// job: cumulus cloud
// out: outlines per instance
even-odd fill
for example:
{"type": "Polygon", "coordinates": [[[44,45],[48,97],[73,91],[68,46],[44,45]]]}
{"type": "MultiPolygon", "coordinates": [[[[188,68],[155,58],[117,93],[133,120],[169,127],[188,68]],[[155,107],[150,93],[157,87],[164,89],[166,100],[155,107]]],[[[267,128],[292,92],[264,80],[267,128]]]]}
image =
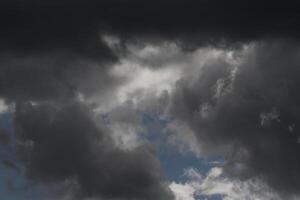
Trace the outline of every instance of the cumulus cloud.
{"type": "MultiPolygon", "coordinates": [[[[142,65],[143,61],[124,56],[119,57],[119,62],[104,73],[116,80],[123,80],[123,84],[115,85],[109,93],[116,98],[110,101],[103,101],[98,105],[87,108],[95,111],[97,115],[102,113],[106,121],[100,135],[109,139],[112,146],[122,153],[139,151],[144,142],[139,134],[144,131],[141,120],[144,113],[154,113],[158,116],[177,119],[168,124],[167,130],[173,133],[169,139],[170,143],[181,151],[194,151],[198,157],[210,155],[221,155],[225,156],[224,174],[246,181],[254,177],[258,177],[281,195],[291,197],[288,193],[297,194],[297,164],[295,160],[297,156],[298,141],[295,110],[297,106],[295,91],[297,79],[293,76],[297,73],[297,47],[287,40],[277,41],[272,40],[253,43],[234,50],[210,48],[201,48],[193,52],[185,52],[178,49],[178,53],[185,61],[177,65],[173,63],[171,59],[163,62],[158,58],[161,67],[155,68],[150,64],[142,65]],[[294,73],[281,73],[283,65],[294,73]],[[280,55],[280,62],[273,62],[280,55]],[[270,172],[269,167],[275,169],[270,172]],[[286,145],[286,148],[278,148],[286,145]],[[287,176],[296,178],[284,178],[287,176]],[[109,138],[107,133],[112,134],[109,138]]],[[[190,198],[193,190],[190,186],[178,186],[180,190],[190,190],[185,198],[190,198]]],[[[79,97],[83,103],[92,102],[96,100],[85,95],[84,99],[79,97]]],[[[173,45],[161,48],[157,47],[155,51],[164,52],[173,45]]],[[[65,101],[66,105],[54,101],[54,105],[63,108],[70,103],[65,101]]],[[[77,171],[70,175],[66,175],[63,179],[78,176],[77,171]]],[[[149,57],[155,60],[152,53],[143,55],[145,59],[149,57]]],[[[164,181],[158,178],[155,182],[159,185],[164,181]]],[[[52,112],[51,109],[45,112],[45,116],[52,112]]],[[[47,143],[40,146],[49,149],[47,143]]],[[[98,146],[95,151],[103,151],[98,146]]],[[[159,167],[155,167],[156,172],[160,171],[159,167]]],[[[35,107],[41,109],[38,102],[35,107]]],[[[38,156],[32,162],[39,161],[38,156]]],[[[100,195],[105,195],[105,188],[100,195]]],[[[87,143],[89,148],[94,145],[87,143]]],[[[94,155],[94,150],[88,153],[94,155]]],[[[30,112],[26,112],[29,118],[30,112]]],[[[58,124],[55,120],[52,124],[58,124]]],[[[30,129],[35,125],[29,125],[30,129]]],[[[100,166],[105,168],[104,163],[100,166]]],[[[90,124],[87,128],[94,125],[90,124]]],[[[16,116],[18,120],[18,111],[16,116]]]]}
{"type": "MultiPolygon", "coordinates": [[[[183,149],[187,147],[198,155],[222,154],[225,158],[224,174],[229,177],[236,177],[246,181],[257,176],[283,197],[288,197],[299,192],[299,137],[298,133],[299,71],[299,2],[250,1],[245,3],[236,0],[222,1],[194,1],[190,0],[140,1],[135,0],[127,2],[121,0],[99,1],[94,0],[28,1],[13,0],[0,2],[0,113],[6,112],[12,104],[13,128],[17,135],[16,142],[27,179],[45,183],[67,182],[72,186],[65,198],[93,198],[121,200],[160,199],[165,200],[174,198],[168,187],[153,146],[138,134],[144,131],[141,118],[145,114],[152,114],[170,121],[166,129],[174,133],[170,140],[173,145],[183,149]]],[[[170,188],[177,188],[182,198],[193,199],[193,195],[198,189],[190,185],[174,185],[170,188]]],[[[210,192],[229,195],[227,190],[210,192]]],[[[203,180],[216,179],[219,175],[209,176],[203,180]]],[[[217,173],[216,168],[211,174],[217,173]]],[[[205,190],[208,196],[210,190],[205,190]]]]}
{"type": "Polygon", "coordinates": [[[198,79],[193,80],[185,78],[178,82],[172,99],[173,105],[171,113],[188,124],[198,139],[201,147],[208,153],[212,154],[219,153],[223,154],[228,162],[225,169],[228,174],[247,179],[253,176],[261,176],[269,184],[284,196],[292,193],[297,193],[299,187],[298,180],[298,137],[295,124],[298,120],[298,97],[297,93],[298,87],[299,49],[297,43],[286,41],[268,41],[256,43],[245,48],[242,52],[239,63],[237,68],[222,57],[206,64],[198,74],[198,79]],[[236,70],[234,77],[232,79],[232,70],[236,70]],[[224,80],[221,85],[219,80],[224,80]]]}
{"type": "Polygon", "coordinates": [[[246,200],[250,199],[257,200],[277,200],[281,199],[277,193],[271,189],[263,182],[259,179],[254,178],[250,180],[245,181],[241,181],[224,177],[223,174],[223,169],[219,167],[214,167],[204,176],[202,175],[196,170],[192,168],[186,169],[184,175],[189,179],[184,182],[171,182],[170,187],[176,196],[175,200],[181,200],[186,199],[190,200],[203,199],[209,199],[214,196],[221,196],[225,200],[246,200]]]}
{"type": "Polygon", "coordinates": [[[28,177],[35,181],[42,181],[50,183],[61,182],[68,180],[74,180],[77,186],[74,190],[74,195],[80,197],[95,197],[107,199],[172,199],[172,194],[165,185],[159,163],[151,146],[146,145],[142,145],[131,151],[125,151],[120,149],[115,146],[110,137],[102,132],[95,122],[92,115],[85,106],[75,103],[61,107],[53,104],[46,103],[40,105],[22,104],[17,107],[16,114],[17,134],[22,142],[20,148],[28,148],[27,155],[30,159],[26,162],[28,177]],[[30,142],[30,146],[23,146],[25,142],[30,142]]]}

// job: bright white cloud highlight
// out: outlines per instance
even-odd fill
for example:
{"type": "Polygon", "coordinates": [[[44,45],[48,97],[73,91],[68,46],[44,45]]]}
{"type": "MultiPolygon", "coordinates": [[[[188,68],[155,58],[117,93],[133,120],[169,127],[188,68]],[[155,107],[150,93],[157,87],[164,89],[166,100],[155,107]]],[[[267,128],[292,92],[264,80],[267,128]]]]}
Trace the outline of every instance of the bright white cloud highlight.
{"type": "Polygon", "coordinates": [[[3,99],[0,99],[0,114],[7,112],[9,110],[9,106],[7,105],[3,99]]]}
{"type": "Polygon", "coordinates": [[[198,171],[192,168],[185,170],[184,175],[189,180],[182,183],[171,182],[170,187],[174,194],[175,194],[176,200],[198,200],[200,195],[208,198],[214,195],[221,195],[223,198],[223,200],[281,200],[280,196],[275,192],[273,191],[260,180],[258,179],[252,179],[245,181],[236,180],[228,178],[223,176],[223,169],[219,167],[215,167],[210,170],[206,176],[202,176],[198,171]]]}

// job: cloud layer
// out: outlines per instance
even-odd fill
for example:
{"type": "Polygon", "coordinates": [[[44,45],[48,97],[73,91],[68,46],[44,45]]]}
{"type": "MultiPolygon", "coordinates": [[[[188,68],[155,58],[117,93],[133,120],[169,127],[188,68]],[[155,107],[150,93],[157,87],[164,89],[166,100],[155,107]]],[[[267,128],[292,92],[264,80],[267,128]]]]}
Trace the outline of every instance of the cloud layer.
{"type": "Polygon", "coordinates": [[[193,81],[187,78],[179,81],[174,92],[172,114],[189,124],[194,131],[204,151],[214,154],[221,152],[227,161],[225,172],[243,179],[254,177],[261,177],[277,190],[287,195],[297,193],[299,188],[298,176],[299,144],[297,129],[298,114],[298,89],[299,49],[298,45],[290,41],[270,41],[257,43],[246,48],[242,54],[237,56],[237,62],[229,62],[221,57],[206,64],[199,73],[198,78],[193,81]]]}
{"type": "Polygon", "coordinates": [[[140,146],[131,151],[124,151],[114,146],[109,136],[102,133],[86,107],[75,103],[61,107],[47,103],[40,105],[34,105],[28,104],[18,105],[16,112],[17,133],[23,142],[19,148],[28,149],[30,158],[27,163],[27,174],[31,179],[39,181],[45,181],[50,183],[68,180],[75,180],[77,187],[74,188],[74,196],[85,197],[99,197],[107,199],[172,199],[172,195],[163,181],[163,177],[159,163],[152,148],[146,145],[140,146]]]}
{"type": "MultiPolygon", "coordinates": [[[[160,165],[154,145],[142,136],[144,114],[152,114],[164,121],[176,147],[189,146],[189,150],[197,152],[197,156],[220,155],[225,157],[224,176],[246,181],[254,177],[259,178],[283,198],[298,195],[300,184],[300,164],[298,124],[299,119],[299,65],[300,61],[299,36],[299,3],[292,1],[262,1],[241,2],[236,0],[222,1],[213,0],[189,1],[124,1],[120,0],[100,1],[65,0],[61,1],[26,1],[15,0],[0,2],[0,83],[1,113],[12,112],[19,156],[28,180],[47,184],[66,183],[70,188],[71,198],[91,198],[121,200],[170,200],[174,198],[160,165]]],[[[5,137],[0,134],[1,143],[9,143],[5,137]]],[[[192,198],[190,193],[187,198],[192,198]]]]}

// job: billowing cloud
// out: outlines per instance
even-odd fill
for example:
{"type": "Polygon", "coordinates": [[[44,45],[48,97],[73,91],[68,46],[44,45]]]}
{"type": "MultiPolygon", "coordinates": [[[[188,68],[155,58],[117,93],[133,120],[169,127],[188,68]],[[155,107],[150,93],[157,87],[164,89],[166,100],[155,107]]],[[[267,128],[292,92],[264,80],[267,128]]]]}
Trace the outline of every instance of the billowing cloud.
{"type": "Polygon", "coordinates": [[[193,81],[187,77],[178,82],[173,98],[172,114],[188,124],[195,134],[201,147],[210,154],[222,153],[227,161],[224,168],[228,174],[236,176],[242,179],[246,179],[257,176],[261,177],[269,184],[283,195],[298,193],[300,185],[298,179],[299,141],[297,132],[298,110],[298,99],[299,49],[297,43],[285,41],[268,41],[256,43],[247,47],[237,55],[238,62],[228,62],[223,56],[205,64],[198,74],[198,78],[193,81]]]}
{"type": "Polygon", "coordinates": [[[197,171],[197,170],[192,168],[186,169],[184,174],[188,179],[187,181],[179,183],[173,182],[170,185],[170,187],[174,192],[176,196],[175,200],[185,200],[183,199],[191,200],[200,199],[198,198],[209,199],[218,196],[225,200],[245,200],[249,199],[264,200],[279,200],[281,199],[279,195],[265,184],[262,180],[258,179],[251,179],[246,181],[242,181],[228,178],[223,176],[223,169],[219,167],[214,167],[204,176],[197,171]]]}
{"type": "MultiPolygon", "coordinates": [[[[168,142],[182,151],[186,148],[200,156],[221,154],[225,160],[223,171],[224,176],[247,181],[257,177],[284,199],[298,193],[300,185],[299,138],[298,131],[299,95],[299,3],[292,1],[259,1],[243,2],[235,0],[223,1],[192,0],[138,1],[108,0],[100,1],[92,0],[30,1],[13,0],[0,2],[0,114],[10,112],[14,119],[12,130],[17,138],[0,133],[1,144],[7,145],[12,137],[19,151],[14,154],[18,159],[26,179],[43,184],[62,184],[68,186],[66,198],[88,198],[122,200],[163,200],[174,199],[161,168],[154,146],[144,137],[143,116],[149,114],[165,121],[168,142]]],[[[174,183],[171,188],[180,191],[181,198],[192,199],[197,188],[188,185],[179,185],[174,183]]],[[[4,166],[13,166],[9,159],[0,158],[4,166]]],[[[212,193],[229,193],[217,191],[212,193]]]]}
{"type": "Polygon", "coordinates": [[[41,105],[23,104],[18,106],[16,112],[17,133],[23,142],[19,148],[28,149],[27,156],[31,156],[27,163],[27,174],[32,180],[39,181],[45,181],[49,183],[62,182],[67,180],[74,181],[77,186],[74,190],[74,195],[80,197],[96,197],[108,199],[172,199],[172,195],[163,181],[163,177],[159,163],[151,146],[145,145],[141,145],[133,150],[123,151],[116,147],[109,136],[104,134],[96,124],[92,115],[85,106],[75,103],[61,107],[53,104],[46,103],[41,105]]]}

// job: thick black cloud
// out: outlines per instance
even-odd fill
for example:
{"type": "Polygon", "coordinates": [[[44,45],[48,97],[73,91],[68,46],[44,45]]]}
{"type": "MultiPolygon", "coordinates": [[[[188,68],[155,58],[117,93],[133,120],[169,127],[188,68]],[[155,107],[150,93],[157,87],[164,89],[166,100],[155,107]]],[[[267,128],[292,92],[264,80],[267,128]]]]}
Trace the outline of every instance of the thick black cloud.
{"type": "MultiPolygon", "coordinates": [[[[133,151],[124,151],[113,147],[108,134],[99,130],[89,113],[88,108],[72,103],[79,93],[87,96],[97,94],[104,95],[122,80],[114,80],[108,72],[112,63],[117,62],[118,58],[101,39],[101,34],[111,34],[120,37],[122,41],[127,39],[138,42],[146,40],[156,41],[169,40],[177,42],[187,49],[205,45],[234,45],[239,43],[278,37],[291,38],[297,42],[299,38],[300,27],[299,20],[299,4],[295,1],[253,1],[245,2],[234,0],[225,1],[209,0],[194,1],[190,0],[142,1],[109,0],[99,1],[67,0],[57,1],[16,0],[8,1],[0,2],[0,97],[16,104],[15,125],[21,142],[27,141],[25,147],[30,149],[26,158],[28,164],[26,169],[31,179],[49,182],[75,178],[81,190],[79,195],[119,199],[167,199],[172,198],[163,184],[159,164],[150,147],[143,146],[133,151]]],[[[219,77],[228,76],[229,65],[225,62],[219,61],[204,69],[205,75],[194,85],[183,80],[178,86],[174,101],[176,105],[173,114],[191,125],[199,134],[199,140],[205,140],[208,146],[215,144],[233,144],[246,149],[250,157],[241,161],[239,156],[233,156],[228,159],[234,163],[241,162],[248,167],[242,174],[262,174],[271,184],[281,190],[296,192],[299,185],[297,167],[298,169],[297,119],[298,100],[297,85],[298,45],[283,42],[278,45],[268,45],[257,48],[253,66],[251,59],[243,64],[240,73],[234,83],[234,90],[219,100],[213,99],[210,89],[219,77]],[[212,107],[212,115],[207,120],[193,114],[203,103],[209,103],[212,107]],[[273,109],[280,112],[280,123],[272,119],[267,127],[261,125],[260,113],[272,112],[267,117],[267,122],[272,114],[273,109]]]]}
{"type": "Polygon", "coordinates": [[[16,121],[17,133],[23,144],[27,144],[29,151],[29,160],[27,160],[27,173],[30,178],[37,181],[52,182],[58,182],[66,180],[75,180],[79,186],[79,191],[74,192],[76,197],[96,197],[108,199],[128,199],[132,200],[137,199],[161,199],[163,200],[172,199],[172,195],[163,181],[163,176],[157,159],[154,150],[149,146],[145,145],[131,151],[124,151],[114,146],[110,137],[102,132],[97,125],[86,107],[75,103],[61,107],[46,103],[42,105],[23,104],[18,106],[16,112],[16,121]]]}
{"type": "Polygon", "coordinates": [[[299,111],[299,75],[300,51],[298,42],[286,40],[258,42],[241,60],[234,79],[231,72],[235,67],[224,59],[217,60],[207,64],[199,73],[198,79],[194,82],[184,79],[178,82],[173,99],[173,108],[171,112],[180,119],[188,123],[195,133],[201,146],[210,153],[220,153],[224,155],[226,160],[225,168],[227,173],[243,179],[254,177],[260,177],[283,195],[290,195],[299,194],[300,182],[300,175],[299,171],[300,163],[300,150],[298,125],[300,120],[299,111]]]}
{"type": "Polygon", "coordinates": [[[0,38],[2,47],[13,48],[19,48],[24,51],[39,48],[46,49],[59,47],[66,48],[71,48],[84,54],[95,56],[103,51],[99,42],[99,32],[110,32],[125,38],[127,37],[135,39],[137,35],[151,36],[155,35],[169,39],[190,40],[191,44],[204,43],[213,43],[217,41],[247,41],[264,37],[282,36],[299,37],[299,1],[255,1],[244,2],[236,0],[220,1],[216,0],[210,1],[206,0],[196,1],[191,0],[137,1],[109,0],[99,1],[94,0],[86,1],[81,0],[73,1],[69,0],[61,1],[15,1],[1,3],[1,30],[0,38]]]}
{"type": "MultiPolygon", "coordinates": [[[[0,2],[0,41],[1,45],[0,50],[1,77],[0,88],[0,95],[6,98],[23,99],[27,100],[31,98],[40,100],[52,98],[66,98],[73,97],[78,91],[90,94],[98,90],[96,86],[105,84],[108,80],[98,82],[94,79],[86,78],[96,73],[104,79],[108,63],[116,62],[118,58],[101,40],[101,34],[111,34],[137,42],[155,38],[177,41],[185,48],[193,48],[201,44],[228,45],[259,39],[279,36],[297,38],[299,37],[298,3],[293,1],[276,2],[266,1],[262,2],[258,1],[244,2],[232,0],[228,1],[194,1],[190,0],[186,1],[177,0],[173,1],[124,1],[120,0],[106,1],[84,1],[80,0],[74,1],[69,0],[59,1],[24,1],[15,0],[0,2]],[[99,68],[95,69],[96,64],[99,68]]],[[[109,83],[114,84],[115,80],[109,83]]]]}
{"type": "Polygon", "coordinates": [[[116,61],[114,58],[101,57],[99,54],[99,60],[95,60],[78,53],[67,51],[54,50],[52,51],[30,54],[25,53],[7,52],[2,54],[0,58],[0,96],[10,101],[45,101],[50,100],[61,101],[74,98],[80,93],[84,96],[91,96],[96,93],[104,93],[118,84],[123,80],[116,80],[108,74],[109,66],[116,61]]]}
{"type": "Polygon", "coordinates": [[[9,144],[10,141],[9,134],[7,134],[7,131],[6,131],[2,129],[2,131],[0,128],[0,145],[5,145],[9,144]]]}

